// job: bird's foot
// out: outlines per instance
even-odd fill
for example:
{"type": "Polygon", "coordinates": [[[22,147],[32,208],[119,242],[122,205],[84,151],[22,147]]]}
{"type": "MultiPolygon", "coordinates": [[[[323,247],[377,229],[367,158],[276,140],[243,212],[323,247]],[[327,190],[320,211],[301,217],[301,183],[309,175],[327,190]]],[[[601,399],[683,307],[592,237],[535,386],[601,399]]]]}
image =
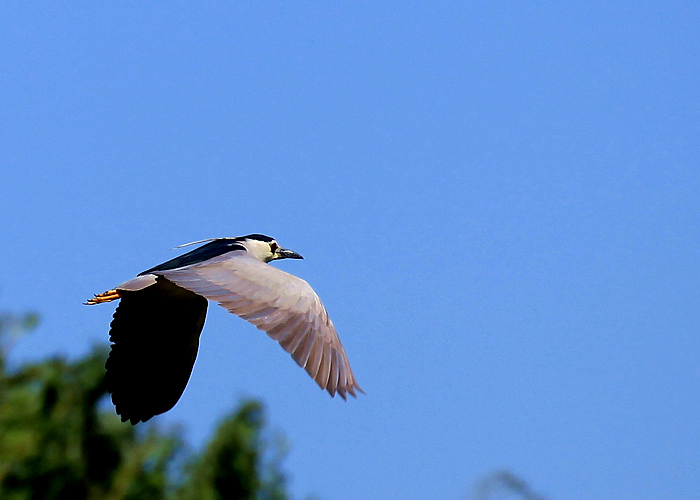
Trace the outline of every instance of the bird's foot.
{"type": "Polygon", "coordinates": [[[93,298],[87,300],[84,304],[87,305],[93,305],[101,303],[115,300],[121,298],[120,294],[117,290],[113,289],[100,294],[96,294],[93,298]]]}

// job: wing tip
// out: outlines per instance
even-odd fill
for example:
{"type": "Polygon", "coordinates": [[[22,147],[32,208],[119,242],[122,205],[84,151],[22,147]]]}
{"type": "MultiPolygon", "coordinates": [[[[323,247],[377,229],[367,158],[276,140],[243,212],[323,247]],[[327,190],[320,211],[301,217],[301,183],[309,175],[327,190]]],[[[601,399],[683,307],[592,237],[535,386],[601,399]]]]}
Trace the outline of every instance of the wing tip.
{"type": "Polygon", "coordinates": [[[357,399],[358,397],[355,391],[356,391],[366,396],[366,393],[357,383],[353,382],[352,384],[342,387],[337,387],[335,390],[329,386],[330,387],[321,387],[321,389],[327,391],[333,399],[337,393],[344,401],[348,401],[347,394],[350,394],[353,398],[357,399]]]}

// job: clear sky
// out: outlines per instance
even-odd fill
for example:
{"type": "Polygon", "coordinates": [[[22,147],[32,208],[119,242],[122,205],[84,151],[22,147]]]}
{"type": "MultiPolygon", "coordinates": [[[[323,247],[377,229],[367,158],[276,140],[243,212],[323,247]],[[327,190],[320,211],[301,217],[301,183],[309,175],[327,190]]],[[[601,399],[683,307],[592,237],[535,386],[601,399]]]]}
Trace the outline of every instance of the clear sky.
{"type": "Polygon", "coordinates": [[[462,499],[470,495],[477,480],[495,469],[508,468],[550,499],[625,499],[700,498],[700,2],[49,2],[0,2],[0,310],[40,312],[41,327],[14,345],[14,362],[61,354],[74,358],[107,341],[113,305],[85,307],[82,301],[178,254],[175,245],[210,237],[265,233],[306,258],[275,264],[309,281],[326,303],[366,396],[345,403],[322,392],[281,348],[254,327],[212,305],[193,376],[178,406],[156,420],[160,426],[182,423],[189,443],[201,445],[218,420],[246,396],[265,401],[271,426],[287,435],[292,448],[284,464],[297,499],[312,493],[325,500],[462,499]]]}

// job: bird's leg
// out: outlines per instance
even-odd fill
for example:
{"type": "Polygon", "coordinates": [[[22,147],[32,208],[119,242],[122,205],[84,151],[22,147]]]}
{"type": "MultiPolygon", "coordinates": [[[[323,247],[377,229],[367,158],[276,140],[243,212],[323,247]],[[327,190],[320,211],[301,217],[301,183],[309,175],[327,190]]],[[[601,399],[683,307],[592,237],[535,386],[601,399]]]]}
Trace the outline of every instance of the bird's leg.
{"type": "Polygon", "coordinates": [[[101,303],[115,300],[121,298],[120,292],[115,289],[112,289],[100,294],[96,294],[93,298],[89,299],[85,302],[85,305],[93,305],[101,303]]]}

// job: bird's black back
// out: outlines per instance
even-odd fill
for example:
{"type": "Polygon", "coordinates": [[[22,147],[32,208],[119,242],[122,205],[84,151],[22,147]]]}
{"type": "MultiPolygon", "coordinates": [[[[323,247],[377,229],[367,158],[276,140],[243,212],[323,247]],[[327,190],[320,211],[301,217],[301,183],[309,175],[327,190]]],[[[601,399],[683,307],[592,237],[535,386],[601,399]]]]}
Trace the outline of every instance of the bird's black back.
{"type": "Polygon", "coordinates": [[[268,236],[260,234],[252,234],[233,238],[218,238],[206,244],[180,256],[158,265],[143,272],[139,273],[139,276],[146,274],[162,271],[180,268],[189,265],[203,262],[226,253],[237,250],[246,250],[246,248],[239,242],[248,239],[258,240],[268,242],[274,241],[274,239],[268,236]]]}
{"type": "Polygon", "coordinates": [[[139,276],[146,274],[162,271],[180,268],[189,265],[203,262],[226,253],[237,250],[247,250],[244,246],[239,243],[240,238],[223,238],[216,239],[206,244],[180,256],[158,265],[139,274],[139,276]]]}

